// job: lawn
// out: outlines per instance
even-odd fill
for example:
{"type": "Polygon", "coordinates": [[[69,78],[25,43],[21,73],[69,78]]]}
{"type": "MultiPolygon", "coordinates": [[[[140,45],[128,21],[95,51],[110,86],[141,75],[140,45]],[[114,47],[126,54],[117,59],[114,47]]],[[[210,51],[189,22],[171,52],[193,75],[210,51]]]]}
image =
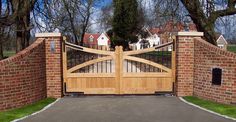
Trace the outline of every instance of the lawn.
{"type": "Polygon", "coordinates": [[[4,58],[5,57],[9,57],[15,55],[17,53],[14,51],[3,51],[4,58]]]}
{"type": "Polygon", "coordinates": [[[227,48],[227,50],[232,52],[236,53],[236,45],[228,45],[227,48]]]}
{"type": "Polygon", "coordinates": [[[33,104],[22,107],[23,108],[13,109],[8,111],[0,112],[0,122],[9,122],[16,119],[29,115],[33,113],[42,109],[49,104],[55,101],[57,99],[51,98],[46,98],[46,99],[39,101],[33,104]]]}
{"type": "Polygon", "coordinates": [[[213,111],[217,113],[231,117],[236,118],[236,106],[232,105],[227,105],[214,102],[207,100],[203,100],[196,97],[188,96],[187,97],[183,97],[185,100],[192,103],[207,109],[213,111]]]}

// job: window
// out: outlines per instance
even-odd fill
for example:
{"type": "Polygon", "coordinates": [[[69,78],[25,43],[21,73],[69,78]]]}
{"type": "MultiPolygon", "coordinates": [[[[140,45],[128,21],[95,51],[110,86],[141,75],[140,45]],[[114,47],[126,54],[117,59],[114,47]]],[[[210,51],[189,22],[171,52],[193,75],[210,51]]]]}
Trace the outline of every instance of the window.
{"type": "Polygon", "coordinates": [[[212,84],[215,85],[221,85],[222,79],[222,69],[218,68],[213,68],[212,71],[212,84]]]}
{"type": "Polygon", "coordinates": [[[94,40],[93,36],[90,36],[89,39],[90,42],[93,42],[93,38],[94,40]]]}
{"type": "Polygon", "coordinates": [[[222,49],[223,47],[224,49],[224,45],[220,44],[218,44],[218,47],[222,49]]]}

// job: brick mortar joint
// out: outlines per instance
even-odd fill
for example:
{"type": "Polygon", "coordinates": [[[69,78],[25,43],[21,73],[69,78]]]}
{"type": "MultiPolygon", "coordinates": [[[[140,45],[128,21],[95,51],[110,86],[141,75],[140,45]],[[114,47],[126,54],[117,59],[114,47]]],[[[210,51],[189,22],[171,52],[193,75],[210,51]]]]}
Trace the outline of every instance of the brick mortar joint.
{"type": "Polygon", "coordinates": [[[224,56],[228,58],[229,58],[230,55],[230,58],[235,59],[236,59],[236,54],[232,52],[226,51],[221,49],[216,46],[209,43],[202,39],[198,38],[194,38],[194,43],[195,41],[194,45],[196,46],[199,45],[206,49],[210,52],[212,52],[219,55],[224,56]],[[213,48],[213,50],[211,49],[210,51],[209,47],[212,48],[213,48]]]}

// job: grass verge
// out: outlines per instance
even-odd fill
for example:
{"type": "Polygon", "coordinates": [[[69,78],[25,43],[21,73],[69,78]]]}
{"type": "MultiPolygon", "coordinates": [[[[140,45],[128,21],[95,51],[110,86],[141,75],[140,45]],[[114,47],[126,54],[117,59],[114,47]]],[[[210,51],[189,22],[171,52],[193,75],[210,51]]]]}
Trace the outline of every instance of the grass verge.
{"type": "Polygon", "coordinates": [[[188,97],[183,97],[185,100],[194,104],[202,107],[215,112],[220,114],[228,116],[234,118],[236,118],[236,106],[232,105],[227,105],[214,102],[207,100],[203,100],[196,97],[190,96],[186,96],[188,97]]]}
{"type": "Polygon", "coordinates": [[[22,107],[23,108],[13,109],[8,111],[0,112],[0,122],[9,122],[13,120],[18,119],[31,114],[42,109],[49,104],[55,101],[57,99],[51,98],[46,98],[46,99],[39,101],[33,104],[22,107]]]}
{"type": "Polygon", "coordinates": [[[16,54],[16,52],[14,51],[3,51],[4,58],[5,57],[10,57],[16,54]]]}
{"type": "Polygon", "coordinates": [[[236,53],[236,45],[228,45],[227,48],[227,50],[232,52],[236,53]]]}

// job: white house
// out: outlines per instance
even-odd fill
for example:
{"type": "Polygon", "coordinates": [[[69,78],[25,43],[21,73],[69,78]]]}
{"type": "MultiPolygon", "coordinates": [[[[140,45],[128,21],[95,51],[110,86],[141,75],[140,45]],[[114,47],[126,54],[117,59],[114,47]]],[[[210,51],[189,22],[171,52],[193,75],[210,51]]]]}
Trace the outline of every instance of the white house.
{"type": "Polygon", "coordinates": [[[161,44],[160,39],[160,38],[157,34],[153,34],[155,35],[152,35],[146,38],[146,40],[148,40],[150,44],[150,47],[157,46],[155,45],[160,45],[161,44]]]}
{"type": "Polygon", "coordinates": [[[143,28],[144,31],[147,31],[149,36],[148,37],[144,39],[143,37],[143,40],[139,34],[138,38],[139,36],[139,41],[137,43],[129,44],[129,45],[133,50],[137,50],[145,48],[149,48],[155,46],[162,44],[161,43],[160,37],[156,34],[153,34],[150,32],[149,31],[147,28],[143,28]]]}
{"type": "Polygon", "coordinates": [[[217,41],[217,46],[222,49],[227,50],[227,47],[228,43],[224,37],[222,36],[224,35],[220,35],[217,40],[216,43],[217,41]]]}
{"type": "Polygon", "coordinates": [[[98,48],[107,49],[105,50],[109,49],[110,44],[110,40],[107,34],[105,33],[100,33],[102,34],[98,33],[94,34],[89,33],[85,33],[83,41],[84,45],[84,46],[92,48],[98,48]]]}
{"type": "Polygon", "coordinates": [[[98,45],[101,46],[107,46],[110,44],[108,44],[110,40],[109,40],[108,36],[104,33],[103,33],[98,37],[97,42],[98,40],[98,45]]]}

